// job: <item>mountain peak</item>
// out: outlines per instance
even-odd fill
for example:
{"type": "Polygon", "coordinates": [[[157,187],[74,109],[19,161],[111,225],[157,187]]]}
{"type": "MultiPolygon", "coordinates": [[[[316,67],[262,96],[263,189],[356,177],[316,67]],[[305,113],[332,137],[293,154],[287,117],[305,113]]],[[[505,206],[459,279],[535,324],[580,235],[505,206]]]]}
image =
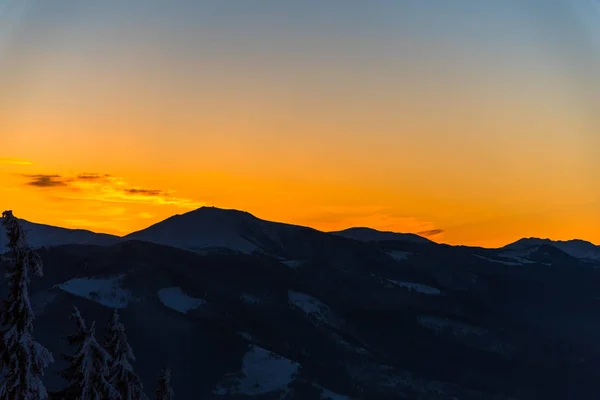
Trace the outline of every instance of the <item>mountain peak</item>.
{"type": "Polygon", "coordinates": [[[240,210],[234,209],[221,208],[214,206],[204,206],[186,213],[182,214],[178,214],[175,216],[198,215],[223,215],[221,216],[227,215],[232,217],[237,216],[241,216],[257,218],[255,216],[248,212],[240,210]]]}
{"type": "Polygon", "coordinates": [[[129,234],[125,238],[145,241],[185,248],[227,247],[250,253],[257,247],[242,236],[247,225],[260,220],[248,212],[231,209],[227,209],[205,206],[183,214],[175,215],[145,229],[129,234]]]}

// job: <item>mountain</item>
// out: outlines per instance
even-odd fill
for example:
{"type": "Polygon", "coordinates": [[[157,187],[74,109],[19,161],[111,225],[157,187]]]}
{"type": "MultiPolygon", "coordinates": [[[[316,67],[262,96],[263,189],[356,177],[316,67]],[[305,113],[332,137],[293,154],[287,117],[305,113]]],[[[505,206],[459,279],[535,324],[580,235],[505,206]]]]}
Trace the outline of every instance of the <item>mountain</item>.
{"type": "Polygon", "coordinates": [[[207,248],[226,248],[249,254],[261,248],[247,237],[253,229],[262,225],[262,221],[247,212],[232,210],[226,210],[213,207],[203,207],[182,215],[176,215],[142,230],[126,235],[125,239],[139,240],[181,248],[195,250],[207,248]]]}
{"type": "Polygon", "coordinates": [[[433,243],[432,241],[423,237],[413,234],[398,233],[386,231],[379,231],[374,229],[363,227],[355,227],[340,231],[330,232],[331,234],[356,240],[366,242],[393,241],[404,241],[418,243],[433,243]]]}
{"type": "MultiPolygon", "coordinates": [[[[69,229],[30,222],[19,218],[22,228],[26,231],[26,235],[29,245],[35,248],[45,246],[54,246],[70,244],[112,245],[118,242],[122,239],[112,235],[95,233],[87,230],[75,229],[69,229]]],[[[4,249],[7,242],[6,233],[4,228],[0,223],[0,248],[4,249]]]]}
{"type": "Polygon", "coordinates": [[[347,239],[328,234],[311,228],[262,220],[247,212],[211,207],[204,207],[181,215],[177,215],[169,218],[145,229],[125,236],[125,240],[140,240],[189,250],[198,251],[210,249],[226,249],[246,254],[259,253],[283,258],[298,259],[303,259],[319,253],[335,251],[338,247],[347,245],[347,239]]]}
{"type": "Polygon", "coordinates": [[[598,262],[600,259],[600,246],[597,246],[589,242],[581,240],[555,241],[549,239],[529,238],[523,238],[502,248],[505,250],[514,252],[523,251],[527,251],[543,245],[550,246],[557,248],[571,256],[580,259],[598,262]]]}

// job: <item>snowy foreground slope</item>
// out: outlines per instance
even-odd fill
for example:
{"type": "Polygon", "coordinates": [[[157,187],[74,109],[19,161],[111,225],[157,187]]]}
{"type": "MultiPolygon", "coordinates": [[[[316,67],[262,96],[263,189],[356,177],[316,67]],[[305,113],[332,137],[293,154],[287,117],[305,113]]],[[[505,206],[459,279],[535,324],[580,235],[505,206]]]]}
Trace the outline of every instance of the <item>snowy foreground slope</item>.
{"type": "MultiPolygon", "coordinates": [[[[337,400],[360,399],[594,399],[600,388],[600,265],[573,256],[542,242],[532,247],[495,250],[446,246],[411,240],[359,241],[294,226],[265,225],[252,219],[233,219],[232,225],[243,227],[244,236],[260,250],[252,252],[213,250],[193,251],[139,240],[121,240],[113,244],[79,244],[41,248],[45,277],[31,280],[30,295],[36,317],[34,335],[58,360],[48,368],[44,381],[52,392],[65,385],[57,373],[66,365],[58,355],[71,352],[64,337],[72,332],[71,307],[76,304],[87,321],[96,320],[100,338],[114,308],[118,309],[137,359],[134,367],[151,396],[161,368],[171,367],[177,399],[337,400]]],[[[0,295],[6,295],[5,282],[0,282],[0,295]]]]}

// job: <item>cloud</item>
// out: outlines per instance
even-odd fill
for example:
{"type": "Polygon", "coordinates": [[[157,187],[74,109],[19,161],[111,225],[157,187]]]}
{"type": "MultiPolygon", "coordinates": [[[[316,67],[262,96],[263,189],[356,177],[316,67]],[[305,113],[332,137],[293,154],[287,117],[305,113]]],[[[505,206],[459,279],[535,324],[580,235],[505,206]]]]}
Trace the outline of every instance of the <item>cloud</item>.
{"type": "Polygon", "coordinates": [[[87,173],[84,173],[77,175],[76,180],[89,181],[105,180],[112,177],[110,176],[112,175],[105,174],[87,173]]]}
{"type": "Polygon", "coordinates": [[[41,188],[45,188],[66,186],[67,182],[59,175],[50,175],[39,174],[35,175],[22,175],[30,180],[26,183],[27,185],[41,188]]]}
{"type": "Polygon", "coordinates": [[[169,205],[186,209],[196,209],[206,204],[194,200],[175,196],[173,192],[155,189],[147,189],[129,184],[125,179],[107,174],[89,173],[81,173],[76,175],[67,177],[54,174],[20,175],[29,179],[26,185],[41,188],[56,188],[57,192],[53,192],[53,196],[59,200],[99,201],[103,203],[159,205],[169,205]],[[61,187],[67,190],[60,191],[61,187]]]}
{"type": "Polygon", "coordinates": [[[432,230],[428,230],[417,232],[417,234],[423,236],[427,237],[436,236],[441,234],[445,232],[445,230],[443,229],[430,229],[432,230]]]}
{"type": "Polygon", "coordinates": [[[164,194],[164,192],[160,190],[154,190],[135,188],[131,188],[129,189],[125,189],[124,192],[130,194],[134,195],[153,196],[159,196],[163,194],[164,194]]]}
{"type": "Polygon", "coordinates": [[[33,165],[33,162],[27,160],[12,158],[0,157],[0,164],[9,165],[33,165]]]}
{"type": "Polygon", "coordinates": [[[25,184],[32,186],[43,188],[71,186],[78,181],[100,181],[109,179],[110,175],[93,174],[83,173],[85,174],[80,174],[74,177],[65,177],[55,174],[25,174],[21,175],[31,180],[25,184]]]}

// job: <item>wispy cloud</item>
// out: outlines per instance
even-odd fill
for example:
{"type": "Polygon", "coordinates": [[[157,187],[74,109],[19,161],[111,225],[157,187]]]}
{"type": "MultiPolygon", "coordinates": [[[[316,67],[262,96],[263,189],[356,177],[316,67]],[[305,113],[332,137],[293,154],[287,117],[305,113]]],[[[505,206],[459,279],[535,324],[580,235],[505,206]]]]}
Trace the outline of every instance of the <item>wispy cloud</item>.
{"type": "Polygon", "coordinates": [[[26,174],[22,175],[30,180],[26,184],[30,186],[41,188],[46,188],[66,186],[67,184],[60,175],[47,175],[43,174],[31,175],[26,174]]]}
{"type": "Polygon", "coordinates": [[[77,175],[76,180],[88,181],[92,181],[105,180],[111,177],[111,175],[105,174],[87,173],[84,173],[77,175]]]}
{"type": "Polygon", "coordinates": [[[161,205],[169,205],[189,209],[201,207],[204,203],[189,199],[176,196],[172,191],[153,189],[147,189],[129,184],[125,179],[107,174],[89,173],[82,173],[72,176],[64,176],[52,174],[20,175],[28,179],[25,185],[42,189],[56,188],[57,192],[53,191],[53,196],[59,199],[68,200],[78,200],[97,201],[107,203],[161,205]]]}
{"type": "Polygon", "coordinates": [[[418,235],[428,237],[436,236],[444,233],[446,231],[443,229],[430,229],[432,230],[428,230],[417,232],[418,235]]]}
{"type": "Polygon", "coordinates": [[[129,194],[135,195],[154,196],[159,196],[163,194],[164,192],[160,190],[143,189],[139,188],[132,188],[128,189],[123,190],[129,194]]]}
{"type": "Polygon", "coordinates": [[[13,158],[0,157],[0,164],[9,165],[33,165],[33,162],[32,162],[28,160],[13,158]]]}

